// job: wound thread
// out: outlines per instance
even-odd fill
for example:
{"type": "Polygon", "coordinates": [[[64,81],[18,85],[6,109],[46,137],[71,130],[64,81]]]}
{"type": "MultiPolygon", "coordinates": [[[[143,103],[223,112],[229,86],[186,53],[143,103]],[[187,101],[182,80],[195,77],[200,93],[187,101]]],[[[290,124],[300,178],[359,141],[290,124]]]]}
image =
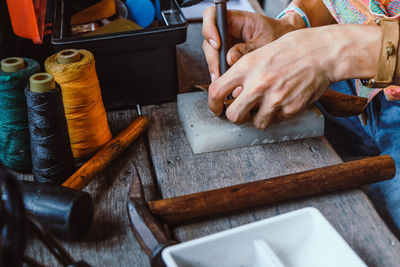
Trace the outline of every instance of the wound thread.
{"type": "Polygon", "coordinates": [[[53,55],[46,59],[45,66],[46,72],[50,73],[54,76],[55,80],[61,87],[63,98],[65,114],[67,122],[72,151],[74,158],[80,159],[84,159],[88,158],[96,152],[112,138],[111,132],[108,125],[106,113],[103,103],[98,79],[95,68],[95,60],[93,54],[87,50],[80,50],[68,49],[53,55]],[[73,56],[77,51],[80,57],[73,56]],[[67,58],[73,58],[69,62],[67,58]]]}
{"type": "Polygon", "coordinates": [[[28,82],[29,77],[33,74],[38,72],[40,68],[38,62],[27,58],[23,58],[24,65],[13,69],[7,68],[21,58],[9,58],[2,60],[2,67],[0,71],[0,160],[5,166],[16,171],[25,172],[30,172],[32,168],[31,158],[30,143],[28,124],[27,109],[24,90],[28,82]]]}
{"type": "MultiPolygon", "coordinates": [[[[40,92],[32,92],[28,86],[25,91],[28,109],[29,127],[31,142],[33,173],[35,180],[39,182],[47,182],[60,184],[70,176],[74,171],[73,157],[69,141],[68,131],[64,111],[61,90],[59,86],[55,84],[56,88],[40,92]]],[[[46,75],[51,76],[50,74],[45,73],[36,75],[46,75]]]]}

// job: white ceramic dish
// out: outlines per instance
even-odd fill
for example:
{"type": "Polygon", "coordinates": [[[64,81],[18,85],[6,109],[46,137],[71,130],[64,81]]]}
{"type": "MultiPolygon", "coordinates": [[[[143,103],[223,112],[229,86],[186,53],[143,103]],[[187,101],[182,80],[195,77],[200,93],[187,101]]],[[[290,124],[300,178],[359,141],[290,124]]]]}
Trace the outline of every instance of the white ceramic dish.
{"type": "Polygon", "coordinates": [[[175,245],[167,248],[162,253],[162,257],[167,267],[183,267],[196,266],[203,267],[207,266],[230,267],[248,266],[255,267],[363,267],[367,266],[350,247],[317,209],[313,208],[306,208],[259,221],[218,233],[175,245]]]}

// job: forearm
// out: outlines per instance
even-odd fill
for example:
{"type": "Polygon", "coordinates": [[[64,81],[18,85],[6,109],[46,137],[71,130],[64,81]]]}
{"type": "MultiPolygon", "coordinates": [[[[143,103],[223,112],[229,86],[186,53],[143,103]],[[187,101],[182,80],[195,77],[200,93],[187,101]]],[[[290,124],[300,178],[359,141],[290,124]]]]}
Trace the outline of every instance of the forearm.
{"type": "Polygon", "coordinates": [[[379,55],[381,44],[381,28],[377,26],[349,24],[347,25],[333,25],[320,28],[320,34],[326,36],[325,42],[334,44],[329,52],[331,59],[332,66],[328,66],[328,70],[332,70],[330,76],[333,82],[341,81],[341,80],[358,78],[363,79],[367,79],[373,77],[377,70],[379,55]]]}
{"type": "MultiPolygon", "coordinates": [[[[378,71],[379,55],[382,44],[382,29],[380,26],[355,24],[348,24],[344,25],[332,25],[313,29],[314,33],[319,34],[321,39],[327,46],[331,43],[330,47],[329,56],[332,59],[328,61],[331,65],[327,67],[327,71],[331,71],[329,75],[331,82],[335,82],[348,79],[370,79],[374,77],[378,71]]],[[[392,85],[400,86],[400,49],[397,50],[397,62],[392,85]]]]}

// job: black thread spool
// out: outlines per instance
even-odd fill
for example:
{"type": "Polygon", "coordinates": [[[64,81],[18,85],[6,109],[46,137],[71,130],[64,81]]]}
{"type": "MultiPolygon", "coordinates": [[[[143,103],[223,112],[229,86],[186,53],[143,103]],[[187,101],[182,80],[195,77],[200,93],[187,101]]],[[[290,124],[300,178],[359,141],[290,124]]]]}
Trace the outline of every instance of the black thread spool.
{"type": "Polygon", "coordinates": [[[64,111],[61,90],[54,80],[53,75],[46,73],[40,73],[30,76],[30,86],[25,91],[27,102],[31,145],[33,172],[35,180],[39,182],[47,182],[59,184],[73,174],[74,170],[73,159],[64,111]]]}

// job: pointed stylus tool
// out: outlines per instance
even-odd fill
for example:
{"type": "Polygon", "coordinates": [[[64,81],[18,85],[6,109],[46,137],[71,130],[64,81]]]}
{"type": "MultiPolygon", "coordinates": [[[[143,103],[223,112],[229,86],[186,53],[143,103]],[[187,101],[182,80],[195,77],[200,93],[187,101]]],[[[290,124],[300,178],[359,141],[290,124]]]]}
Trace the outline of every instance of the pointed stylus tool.
{"type": "Polygon", "coordinates": [[[228,36],[227,13],[227,0],[214,0],[214,2],[216,9],[216,17],[217,27],[221,42],[221,46],[219,52],[219,60],[220,64],[219,67],[220,71],[220,75],[222,75],[228,70],[229,66],[226,59],[226,55],[228,50],[228,36]]]}

